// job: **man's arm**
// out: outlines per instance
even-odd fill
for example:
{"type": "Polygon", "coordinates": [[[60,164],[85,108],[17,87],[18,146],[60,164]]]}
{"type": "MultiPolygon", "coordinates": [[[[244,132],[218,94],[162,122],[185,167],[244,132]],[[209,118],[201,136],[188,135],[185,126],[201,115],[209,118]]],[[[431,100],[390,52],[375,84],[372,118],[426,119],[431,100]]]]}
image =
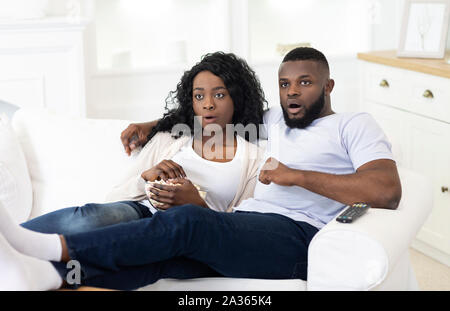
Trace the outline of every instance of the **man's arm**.
{"type": "Polygon", "coordinates": [[[376,208],[380,208],[397,209],[401,196],[401,185],[395,162],[391,160],[383,159],[371,161],[359,167],[354,174],[338,175],[309,171],[297,170],[289,168],[275,159],[271,158],[266,163],[270,169],[262,169],[259,178],[262,183],[269,184],[273,182],[280,185],[287,186],[298,186],[347,205],[359,202],[364,202],[376,208]]]}
{"type": "Polygon", "coordinates": [[[153,128],[156,126],[159,120],[149,122],[141,123],[134,123],[129,125],[121,134],[121,140],[124,147],[126,154],[130,155],[132,151],[140,146],[144,146],[148,141],[148,136],[153,128]]]}

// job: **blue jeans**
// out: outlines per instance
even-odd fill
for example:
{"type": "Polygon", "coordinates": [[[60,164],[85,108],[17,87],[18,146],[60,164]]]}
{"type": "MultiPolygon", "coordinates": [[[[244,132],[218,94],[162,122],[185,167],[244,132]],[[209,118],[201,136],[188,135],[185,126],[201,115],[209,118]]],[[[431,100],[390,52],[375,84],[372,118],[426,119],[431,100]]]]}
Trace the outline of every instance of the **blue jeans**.
{"type": "MultiPolygon", "coordinates": [[[[184,205],[171,208],[164,212],[159,212],[148,218],[113,225],[86,232],[64,235],[71,259],[77,260],[82,265],[82,285],[92,285],[89,280],[95,279],[97,284],[107,280],[131,290],[154,282],[163,277],[189,277],[216,276],[271,279],[307,278],[307,252],[309,244],[318,229],[304,222],[299,222],[278,214],[249,212],[222,213],[192,205],[184,205]]],[[[53,263],[63,278],[67,271],[63,263],[53,263]]]]}
{"type": "MultiPolygon", "coordinates": [[[[45,233],[56,233],[65,235],[84,232],[121,223],[152,217],[152,212],[145,206],[133,201],[124,201],[104,204],[87,204],[83,206],[66,208],[37,217],[20,225],[34,231],[45,233]]],[[[83,280],[83,285],[116,289],[129,290],[144,286],[163,278],[170,278],[185,279],[190,278],[220,276],[217,272],[206,265],[192,260],[180,257],[165,261],[137,267],[124,267],[119,271],[109,271],[93,266],[84,266],[83,271],[87,278],[83,280]]],[[[52,262],[64,279],[66,272],[66,263],[52,262]]]]}
{"type": "Polygon", "coordinates": [[[88,204],[78,207],[71,207],[58,210],[35,218],[20,225],[26,228],[35,231],[43,233],[74,234],[72,233],[84,232],[111,225],[141,219],[147,217],[151,217],[152,215],[148,208],[145,206],[133,201],[118,202],[103,204],[88,204]]]}

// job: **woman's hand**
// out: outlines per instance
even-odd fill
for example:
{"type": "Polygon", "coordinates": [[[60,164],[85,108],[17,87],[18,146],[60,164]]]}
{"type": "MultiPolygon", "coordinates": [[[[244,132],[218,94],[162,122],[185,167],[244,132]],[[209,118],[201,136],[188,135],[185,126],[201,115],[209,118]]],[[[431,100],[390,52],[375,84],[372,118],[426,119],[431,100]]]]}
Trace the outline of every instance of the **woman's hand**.
{"type": "Polygon", "coordinates": [[[150,169],[142,173],[141,176],[145,181],[153,181],[162,179],[162,180],[166,181],[169,179],[181,178],[185,178],[186,174],[181,166],[175,162],[171,160],[163,160],[158,164],[150,169]]]}
{"type": "Polygon", "coordinates": [[[150,195],[151,199],[164,204],[157,207],[164,210],[172,207],[187,204],[192,204],[208,208],[207,204],[201,197],[199,192],[192,182],[185,178],[175,178],[177,179],[170,180],[170,182],[177,185],[172,185],[154,184],[149,187],[150,195]]]}

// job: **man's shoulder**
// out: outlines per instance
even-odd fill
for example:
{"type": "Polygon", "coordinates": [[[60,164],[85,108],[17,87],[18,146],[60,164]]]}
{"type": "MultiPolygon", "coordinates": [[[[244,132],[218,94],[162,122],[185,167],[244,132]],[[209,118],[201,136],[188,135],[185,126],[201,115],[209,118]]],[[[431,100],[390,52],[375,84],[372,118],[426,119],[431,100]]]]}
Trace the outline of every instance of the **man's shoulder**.
{"type": "Polygon", "coordinates": [[[350,121],[360,121],[364,119],[371,118],[372,118],[371,114],[367,112],[340,112],[335,114],[337,118],[341,119],[339,120],[350,121]]]}
{"type": "Polygon", "coordinates": [[[375,120],[370,113],[364,112],[343,112],[339,113],[335,113],[335,119],[342,131],[343,130],[363,127],[366,125],[370,125],[376,122],[375,121],[375,120]]]}

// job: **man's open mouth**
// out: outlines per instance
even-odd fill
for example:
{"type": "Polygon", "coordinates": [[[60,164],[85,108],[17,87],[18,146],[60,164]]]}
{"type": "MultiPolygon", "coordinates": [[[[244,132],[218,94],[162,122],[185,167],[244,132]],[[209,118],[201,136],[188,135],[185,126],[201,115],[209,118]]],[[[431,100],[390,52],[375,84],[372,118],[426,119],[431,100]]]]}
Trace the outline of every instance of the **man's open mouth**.
{"type": "Polygon", "coordinates": [[[300,112],[303,108],[303,106],[299,104],[295,103],[291,103],[289,104],[288,105],[288,109],[287,109],[289,113],[294,115],[300,112]]]}

